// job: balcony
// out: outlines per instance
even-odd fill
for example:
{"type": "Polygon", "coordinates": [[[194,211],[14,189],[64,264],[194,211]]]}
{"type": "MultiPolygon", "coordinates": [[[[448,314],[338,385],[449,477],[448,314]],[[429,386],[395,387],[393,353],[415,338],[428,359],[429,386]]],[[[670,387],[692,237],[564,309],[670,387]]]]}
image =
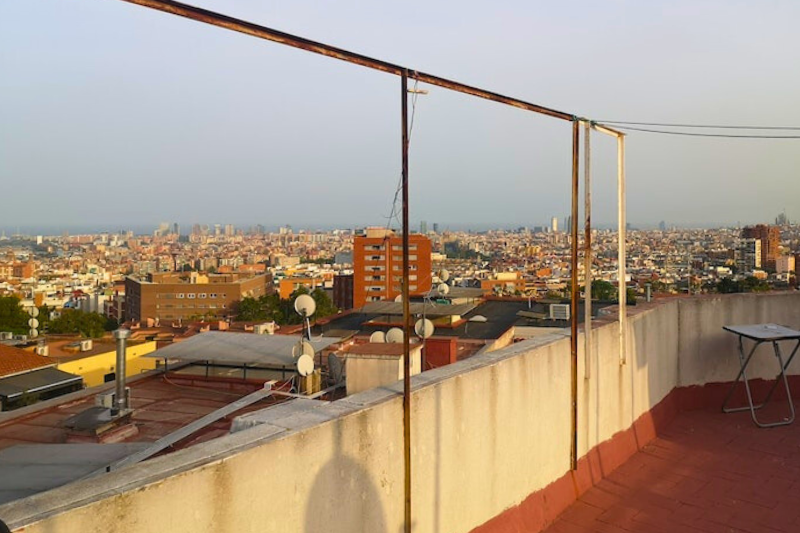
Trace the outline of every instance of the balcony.
{"type": "MultiPolygon", "coordinates": [[[[747,414],[718,413],[727,385],[738,373],[734,336],[722,330],[722,325],[773,322],[800,327],[800,292],[671,298],[631,308],[624,362],[620,362],[619,327],[611,314],[596,323],[591,360],[579,353],[578,470],[570,470],[571,422],[569,338],[563,332],[540,337],[420,374],[412,379],[412,495],[414,532],[747,531],[797,531],[800,497],[793,489],[799,466],[797,445],[800,422],[780,429],[755,429],[747,414]]],[[[27,533],[115,531],[200,531],[395,532],[401,530],[404,511],[401,383],[390,387],[365,391],[294,416],[262,417],[266,423],[136,465],[0,506],[0,518],[27,533]]],[[[775,362],[766,346],[751,366],[751,378],[773,378],[775,362]]],[[[780,414],[777,400],[767,416],[780,414]]]]}

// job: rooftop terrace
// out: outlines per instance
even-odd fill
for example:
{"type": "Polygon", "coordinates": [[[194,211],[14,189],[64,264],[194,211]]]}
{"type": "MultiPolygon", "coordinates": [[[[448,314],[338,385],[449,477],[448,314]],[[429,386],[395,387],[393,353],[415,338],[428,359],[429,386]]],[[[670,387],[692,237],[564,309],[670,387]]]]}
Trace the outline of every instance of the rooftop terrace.
{"type": "MultiPolygon", "coordinates": [[[[793,490],[798,461],[797,434],[800,422],[782,429],[756,429],[746,414],[719,414],[725,391],[738,372],[735,337],[721,329],[723,325],[772,322],[797,327],[800,292],[671,298],[631,309],[623,351],[618,323],[611,314],[596,320],[591,358],[579,353],[578,470],[570,470],[570,352],[568,335],[559,333],[522,342],[414,376],[412,380],[412,486],[413,530],[465,533],[564,531],[794,531],[800,499],[793,490]]],[[[256,426],[87,480],[80,481],[0,506],[0,517],[15,529],[27,532],[200,531],[396,532],[403,527],[403,469],[401,385],[364,391],[279,420],[263,415],[256,426]]],[[[773,378],[777,365],[767,347],[757,350],[750,377],[773,378]]],[[[783,416],[779,395],[767,416],[783,416]]],[[[792,377],[792,386],[800,391],[800,379],[792,377]]]]}

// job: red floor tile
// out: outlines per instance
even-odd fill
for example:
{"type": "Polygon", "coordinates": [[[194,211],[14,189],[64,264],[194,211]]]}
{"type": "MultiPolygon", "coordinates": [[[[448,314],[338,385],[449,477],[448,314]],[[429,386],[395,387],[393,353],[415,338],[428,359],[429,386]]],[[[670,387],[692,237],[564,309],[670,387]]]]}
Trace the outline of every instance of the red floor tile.
{"type": "Polygon", "coordinates": [[[715,409],[682,412],[666,430],[608,476],[586,492],[545,531],[549,533],[593,532],[600,533],[668,532],[721,533],[779,533],[800,532],[800,420],[789,426],[767,429],[756,428],[747,413],[724,414],[715,409]]]}

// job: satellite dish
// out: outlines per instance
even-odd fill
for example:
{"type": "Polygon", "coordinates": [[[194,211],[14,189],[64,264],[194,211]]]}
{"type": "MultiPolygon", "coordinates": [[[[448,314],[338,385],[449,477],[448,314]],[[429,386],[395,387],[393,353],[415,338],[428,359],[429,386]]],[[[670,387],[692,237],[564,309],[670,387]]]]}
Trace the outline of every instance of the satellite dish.
{"type": "Polygon", "coordinates": [[[440,279],[444,282],[448,281],[450,277],[450,272],[446,269],[442,269],[439,274],[440,279]]]}
{"type": "Polygon", "coordinates": [[[316,309],[316,303],[311,296],[306,294],[303,294],[298,296],[295,300],[294,307],[298,314],[304,317],[309,317],[313,315],[316,309]]]}
{"type": "Polygon", "coordinates": [[[297,344],[292,347],[292,354],[293,358],[297,359],[305,355],[313,357],[316,352],[312,345],[307,341],[304,340],[297,344]]]}
{"type": "Polygon", "coordinates": [[[331,353],[328,357],[328,366],[330,377],[334,384],[337,384],[343,381],[344,375],[344,371],[343,362],[335,354],[331,353]]]}
{"type": "Polygon", "coordinates": [[[441,278],[439,276],[433,275],[431,279],[432,283],[432,284],[437,285],[442,282],[441,278]]]}
{"type": "Polygon", "coordinates": [[[384,332],[380,331],[376,331],[370,335],[369,342],[372,343],[385,343],[386,341],[386,335],[384,332]]]}
{"type": "Polygon", "coordinates": [[[31,338],[37,338],[39,333],[37,329],[33,328],[29,330],[29,337],[31,338]]]}
{"type": "Polygon", "coordinates": [[[297,373],[304,377],[308,376],[314,372],[314,361],[312,356],[306,354],[302,354],[297,360],[296,365],[297,373]]]}
{"type": "Polygon", "coordinates": [[[486,323],[488,320],[485,316],[481,315],[475,315],[467,319],[470,321],[468,322],[486,323]]]}
{"type": "Polygon", "coordinates": [[[399,343],[403,342],[404,338],[403,330],[399,328],[391,328],[386,334],[386,342],[391,343],[399,343]]]}
{"type": "Polygon", "coordinates": [[[394,302],[398,303],[402,303],[402,295],[399,295],[395,297],[394,302]]]}
{"type": "Polygon", "coordinates": [[[31,317],[35,318],[39,316],[40,312],[38,308],[34,306],[28,310],[28,313],[31,317]]]}
{"type": "Polygon", "coordinates": [[[418,336],[424,339],[426,339],[432,336],[434,332],[435,328],[434,324],[428,319],[419,319],[415,324],[415,331],[418,336]]]}
{"type": "Polygon", "coordinates": [[[437,286],[437,290],[439,294],[443,296],[448,294],[450,291],[449,285],[446,284],[446,283],[442,283],[437,286]]]}
{"type": "Polygon", "coordinates": [[[38,328],[39,324],[39,323],[38,319],[34,318],[30,318],[28,321],[28,324],[30,328],[34,329],[38,328]]]}

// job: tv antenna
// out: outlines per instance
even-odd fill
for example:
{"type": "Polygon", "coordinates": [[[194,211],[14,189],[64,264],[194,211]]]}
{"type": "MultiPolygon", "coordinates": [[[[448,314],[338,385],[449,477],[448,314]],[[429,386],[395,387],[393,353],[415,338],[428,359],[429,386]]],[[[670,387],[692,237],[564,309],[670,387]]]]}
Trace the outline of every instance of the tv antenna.
{"type": "Polygon", "coordinates": [[[301,317],[304,325],[307,332],[304,333],[309,341],[311,338],[311,330],[309,317],[315,313],[316,309],[316,302],[309,294],[301,294],[295,299],[294,306],[295,310],[301,317]]]}
{"type": "Polygon", "coordinates": [[[394,327],[388,330],[386,334],[386,342],[391,343],[402,343],[404,339],[404,334],[402,329],[394,327]]]}
{"type": "Polygon", "coordinates": [[[422,318],[417,320],[414,327],[415,332],[418,336],[424,340],[432,336],[434,332],[435,327],[432,321],[426,318],[422,318]]]}

